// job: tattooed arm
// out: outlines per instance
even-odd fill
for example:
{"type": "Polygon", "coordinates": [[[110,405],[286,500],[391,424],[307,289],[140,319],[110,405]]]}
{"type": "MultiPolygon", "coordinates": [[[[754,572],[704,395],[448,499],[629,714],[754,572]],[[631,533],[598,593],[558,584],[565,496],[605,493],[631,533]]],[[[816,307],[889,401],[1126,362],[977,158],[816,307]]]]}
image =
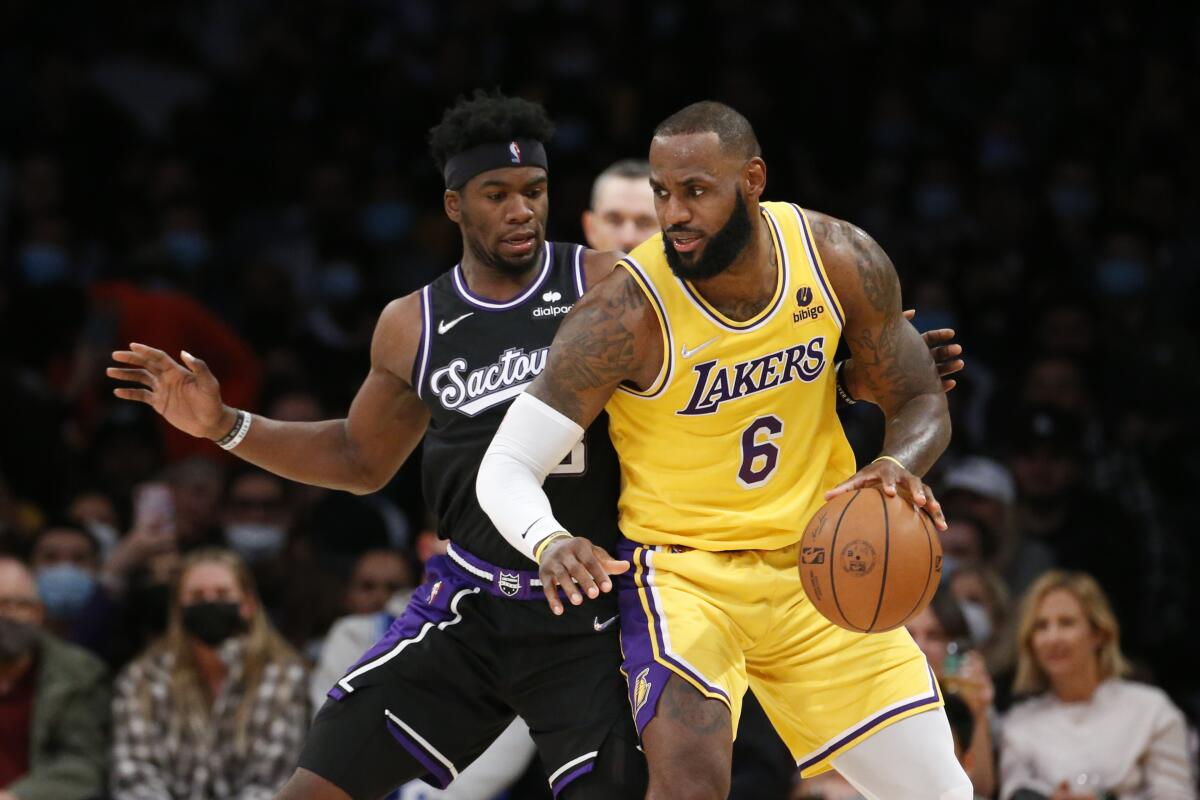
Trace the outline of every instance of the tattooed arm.
{"type": "Polygon", "coordinates": [[[863,486],[881,485],[887,494],[895,494],[897,487],[918,505],[927,507],[941,528],[944,524],[938,503],[919,477],[928,471],[949,443],[951,428],[947,404],[929,348],[902,314],[900,286],[893,264],[877,243],[857,226],[822,214],[808,212],[818,251],[846,316],[844,334],[863,382],[886,417],[885,436],[880,458],[831,491],[828,497],[863,486]]]}
{"type": "Polygon", "coordinates": [[[664,357],[658,320],[638,284],[626,269],[618,268],[588,291],[561,323],[551,348],[546,369],[510,407],[481,462],[476,482],[478,502],[507,542],[538,564],[545,597],[554,613],[564,613],[559,589],[576,605],[613,589],[609,576],[626,571],[630,564],[617,560],[585,538],[573,536],[556,521],[542,485],[548,473],[569,452],[623,381],[647,387],[658,374],[664,357]]]}
{"type": "Polygon", "coordinates": [[[547,367],[530,386],[529,393],[585,428],[598,416],[611,395],[622,382],[629,381],[641,387],[650,385],[658,374],[664,357],[659,323],[641,288],[626,269],[618,268],[588,291],[565,318],[558,330],[549,354],[547,367]]]}

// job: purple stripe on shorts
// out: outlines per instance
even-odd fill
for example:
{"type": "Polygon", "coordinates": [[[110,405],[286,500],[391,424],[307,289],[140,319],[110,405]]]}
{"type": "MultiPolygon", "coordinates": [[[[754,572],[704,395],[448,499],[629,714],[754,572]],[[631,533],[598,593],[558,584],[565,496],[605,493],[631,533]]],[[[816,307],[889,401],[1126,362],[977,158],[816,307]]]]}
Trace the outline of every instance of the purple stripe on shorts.
{"type": "Polygon", "coordinates": [[[426,769],[433,780],[433,785],[440,789],[444,789],[451,783],[452,775],[438,759],[428,752],[390,719],[385,719],[388,730],[398,742],[407,751],[426,769]]]}
{"type": "MultiPolygon", "coordinates": [[[[444,556],[437,556],[430,559],[426,566],[427,579],[418,589],[402,615],[395,620],[381,639],[365,652],[345,674],[349,675],[361,666],[389,652],[403,641],[415,638],[427,624],[435,625],[453,618],[454,614],[450,609],[451,600],[461,590],[470,586],[458,573],[447,566],[448,559],[444,556]]],[[[349,692],[339,681],[326,695],[339,702],[349,692]]]]}
{"type": "Polygon", "coordinates": [[[728,703],[730,702],[727,692],[720,687],[712,684],[695,670],[680,661],[669,653],[663,631],[665,623],[663,613],[657,608],[650,578],[651,558],[652,552],[650,548],[642,548],[639,554],[639,560],[644,568],[642,572],[646,598],[654,623],[653,627],[658,646],[660,658],[673,666],[709,691],[722,697],[728,703]]]}
{"type": "Polygon", "coordinates": [[[865,733],[900,714],[925,706],[930,706],[940,701],[940,694],[936,680],[931,669],[929,673],[931,682],[932,694],[928,696],[922,697],[883,713],[867,721],[852,731],[826,747],[817,754],[803,762],[798,764],[798,770],[803,771],[822,761],[838,750],[865,733]]]}
{"type": "Polygon", "coordinates": [[[555,799],[572,781],[590,772],[594,767],[594,759],[561,776],[551,787],[555,799]]]}

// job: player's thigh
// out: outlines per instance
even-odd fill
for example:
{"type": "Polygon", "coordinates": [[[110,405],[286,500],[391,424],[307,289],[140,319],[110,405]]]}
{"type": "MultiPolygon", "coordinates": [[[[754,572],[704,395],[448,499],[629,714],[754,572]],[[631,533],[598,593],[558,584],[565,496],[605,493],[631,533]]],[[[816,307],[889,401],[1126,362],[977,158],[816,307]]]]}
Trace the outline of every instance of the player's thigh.
{"type": "Polygon", "coordinates": [[[937,708],[901,720],[851,748],[834,759],[833,766],[869,800],[971,800],[974,795],[969,778],[955,757],[951,731],[943,709],[937,708]]]}
{"type": "Polygon", "coordinates": [[[389,631],[331,688],[330,698],[315,717],[298,765],[330,782],[354,798],[376,798],[407,781],[420,778],[444,788],[496,738],[514,716],[494,688],[501,680],[493,648],[488,647],[489,622],[475,605],[478,597],[467,588],[431,598],[419,593],[389,631]]]}
{"type": "MultiPolygon", "coordinates": [[[[561,798],[569,787],[606,783],[615,787],[628,776],[644,775],[644,759],[636,749],[637,742],[627,699],[625,682],[620,672],[621,654],[615,627],[597,633],[590,623],[581,632],[525,641],[510,655],[515,681],[505,696],[516,713],[528,724],[531,737],[536,745],[550,788],[561,798]]],[[[640,797],[642,793],[628,794],[621,792],[612,797],[640,797]]]]}
{"type": "Polygon", "coordinates": [[[647,758],[650,777],[649,799],[678,798],[682,800],[709,798],[724,800],[729,793],[732,752],[732,725],[730,708],[723,702],[706,696],[678,675],[671,675],[659,699],[657,712],[642,732],[642,742],[647,758]]]}

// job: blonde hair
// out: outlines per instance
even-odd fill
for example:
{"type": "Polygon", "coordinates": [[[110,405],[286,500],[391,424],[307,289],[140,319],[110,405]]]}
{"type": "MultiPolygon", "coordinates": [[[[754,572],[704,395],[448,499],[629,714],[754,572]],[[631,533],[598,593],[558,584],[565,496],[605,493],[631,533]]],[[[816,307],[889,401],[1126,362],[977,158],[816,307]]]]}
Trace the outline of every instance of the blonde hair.
{"type": "Polygon", "coordinates": [[[254,611],[243,635],[241,651],[243,695],[235,714],[235,750],[243,753],[247,751],[247,731],[251,711],[267,666],[295,661],[299,658],[294,650],[272,627],[259,601],[252,576],[244,561],[232,551],[219,548],[205,548],[187,554],[172,587],[168,626],[164,637],[150,647],[150,653],[157,655],[167,652],[171,657],[171,683],[169,689],[171,704],[176,713],[170,723],[173,728],[187,726],[206,727],[209,723],[213,699],[201,677],[191,638],[184,628],[182,618],[181,587],[188,572],[199,565],[212,564],[223,566],[233,574],[244,599],[252,599],[254,611]]]}
{"type": "Polygon", "coordinates": [[[1039,608],[1047,595],[1054,591],[1065,590],[1078,600],[1094,632],[1099,634],[1101,642],[1096,655],[1099,679],[1103,680],[1128,674],[1130,667],[1120,650],[1119,625],[1104,592],[1095,579],[1086,573],[1058,570],[1052,570],[1042,575],[1030,588],[1023,599],[1018,630],[1018,665],[1013,687],[1015,695],[1036,694],[1050,689],[1050,681],[1038,662],[1033,651],[1032,642],[1039,608]]]}

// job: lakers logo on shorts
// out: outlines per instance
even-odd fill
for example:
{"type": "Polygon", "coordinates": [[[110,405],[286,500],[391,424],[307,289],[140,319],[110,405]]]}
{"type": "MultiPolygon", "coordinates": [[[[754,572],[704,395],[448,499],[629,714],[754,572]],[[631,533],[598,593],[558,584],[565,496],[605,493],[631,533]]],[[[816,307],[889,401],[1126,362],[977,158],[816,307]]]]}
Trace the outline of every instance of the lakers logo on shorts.
{"type": "Polygon", "coordinates": [[[634,686],[634,713],[635,717],[639,713],[646,703],[650,695],[652,684],[648,679],[649,666],[637,674],[634,686]]]}
{"type": "Polygon", "coordinates": [[[863,540],[855,540],[842,549],[841,560],[843,569],[852,575],[861,577],[870,574],[876,565],[877,558],[875,550],[869,543],[863,540]]]}

